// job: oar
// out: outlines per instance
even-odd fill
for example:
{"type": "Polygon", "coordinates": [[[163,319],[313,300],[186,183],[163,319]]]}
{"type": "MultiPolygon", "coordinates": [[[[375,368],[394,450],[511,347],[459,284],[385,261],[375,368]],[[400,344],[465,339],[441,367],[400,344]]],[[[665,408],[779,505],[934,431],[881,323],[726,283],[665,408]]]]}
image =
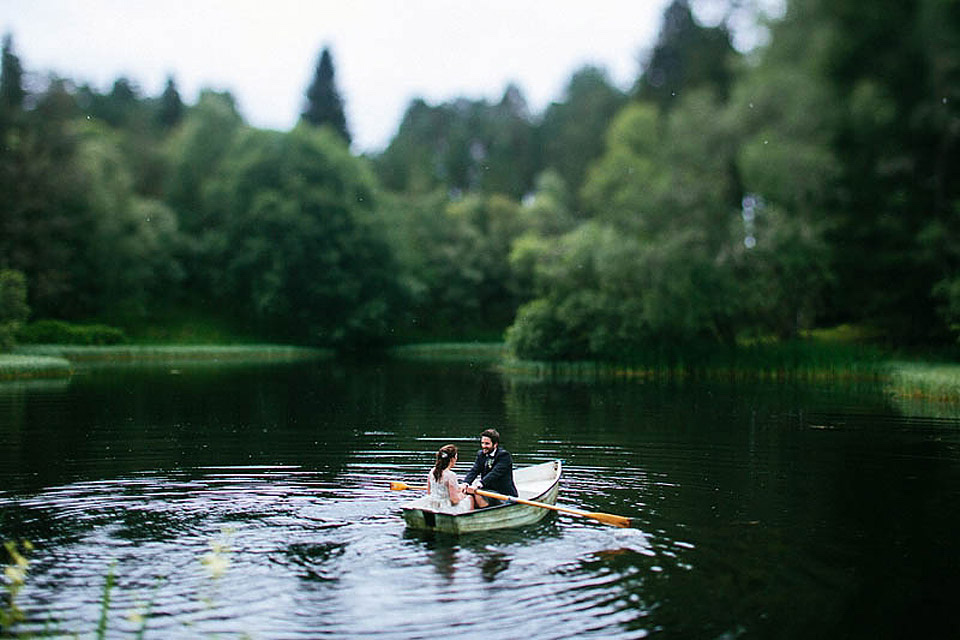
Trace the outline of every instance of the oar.
{"type": "Polygon", "coordinates": [[[547,509],[593,519],[609,524],[620,527],[631,527],[631,519],[623,516],[598,512],[587,512],[575,509],[557,506],[496,493],[480,489],[476,489],[476,493],[483,496],[507,502],[513,502],[547,509]]]}
{"type": "Polygon", "coordinates": [[[409,485],[403,482],[395,481],[390,482],[390,490],[394,491],[403,490],[427,490],[427,486],[413,485],[409,485]]]}
{"type": "MultiPolygon", "coordinates": [[[[631,518],[599,512],[589,512],[523,499],[518,497],[508,496],[480,489],[476,489],[476,494],[506,502],[513,502],[533,506],[597,520],[604,523],[620,527],[631,527],[631,518]]],[[[415,486],[400,482],[394,481],[390,483],[390,490],[405,490],[409,489],[426,490],[426,486],[415,486]]]]}

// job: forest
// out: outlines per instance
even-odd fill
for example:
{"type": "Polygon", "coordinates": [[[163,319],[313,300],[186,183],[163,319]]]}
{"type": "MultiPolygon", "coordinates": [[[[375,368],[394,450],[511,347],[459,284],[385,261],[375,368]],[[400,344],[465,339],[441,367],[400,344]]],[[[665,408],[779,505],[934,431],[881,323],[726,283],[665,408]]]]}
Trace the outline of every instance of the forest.
{"type": "Polygon", "coordinates": [[[700,25],[686,0],[670,3],[632,88],[617,88],[603,68],[585,66],[571,76],[563,94],[540,113],[530,112],[521,86],[506,86],[499,102],[463,98],[439,105],[413,99],[388,147],[374,154],[354,154],[331,49],[322,48],[298,125],[286,132],[248,126],[229,92],[203,91],[194,104],[184,104],[173,76],[160,96],[143,96],[134,78],[119,77],[108,92],[52,74],[39,79],[20,61],[14,33],[3,40],[0,100],[0,335],[8,345],[40,321],[106,324],[137,340],[255,339],[356,351],[404,343],[451,340],[503,340],[522,358],[547,361],[627,359],[656,345],[729,344],[758,339],[789,340],[813,329],[850,325],[892,347],[956,345],[960,321],[960,3],[947,0],[788,0],[783,17],[769,23],[767,43],[746,53],[734,49],[730,27],[700,25]]]}

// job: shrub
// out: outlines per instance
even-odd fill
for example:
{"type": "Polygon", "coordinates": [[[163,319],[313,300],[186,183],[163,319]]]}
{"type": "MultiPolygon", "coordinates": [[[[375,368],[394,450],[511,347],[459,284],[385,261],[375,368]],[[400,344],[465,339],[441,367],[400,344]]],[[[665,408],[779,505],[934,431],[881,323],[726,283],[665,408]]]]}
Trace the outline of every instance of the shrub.
{"type": "Polygon", "coordinates": [[[64,344],[87,345],[109,345],[125,343],[128,339],[121,329],[100,324],[79,325],[57,320],[42,320],[27,325],[21,328],[17,335],[20,342],[30,344],[64,344]]]}
{"type": "Polygon", "coordinates": [[[0,271],[0,352],[10,350],[14,346],[16,335],[21,325],[27,318],[29,314],[29,308],[26,303],[27,293],[26,277],[19,271],[6,269],[0,271]]]}

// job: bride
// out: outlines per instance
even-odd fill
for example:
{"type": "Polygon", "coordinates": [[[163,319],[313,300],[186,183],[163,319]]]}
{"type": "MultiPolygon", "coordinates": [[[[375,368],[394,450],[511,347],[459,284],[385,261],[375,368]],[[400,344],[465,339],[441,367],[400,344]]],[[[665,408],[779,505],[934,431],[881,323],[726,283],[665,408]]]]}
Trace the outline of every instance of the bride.
{"type": "Polygon", "coordinates": [[[435,511],[450,513],[460,513],[468,511],[474,508],[473,497],[463,492],[458,483],[457,476],[452,470],[458,456],[458,448],[452,444],[444,445],[437,453],[435,465],[428,475],[428,493],[430,500],[430,508],[435,511]]]}

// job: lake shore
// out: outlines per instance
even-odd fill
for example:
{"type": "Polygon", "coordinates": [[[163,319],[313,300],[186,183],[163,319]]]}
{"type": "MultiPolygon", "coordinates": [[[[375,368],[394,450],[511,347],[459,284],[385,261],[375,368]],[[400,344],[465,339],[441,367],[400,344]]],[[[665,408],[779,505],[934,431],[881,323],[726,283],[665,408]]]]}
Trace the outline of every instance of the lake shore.
{"type": "Polygon", "coordinates": [[[875,349],[823,341],[786,345],[755,345],[732,351],[718,350],[684,354],[672,353],[670,357],[633,364],[624,364],[578,361],[548,362],[515,360],[501,343],[442,343],[407,345],[391,349],[391,356],[406,359],[446,361],[456,359],[492,363],[506,375],[524,377],[581,380],[612,378],[645,380],[698,379],[737,381],[834,382],[876,384],[894,399],[960,405],[960,363],[917,358],[909,359],[894,356],[875,349]]]}
{"type": "MultiPolygon", "coordinates": [[[[491,364],[507,375],[580,379],[604,377],[647,379],[705,378],[735,380],[802,381],[850,381],[876,383],[894,397],[948,404],[960,404],[960,363],[890,357],[872,350],[837,349],[832,346],[816,345],[806,348],[754,347],[740,352],[734,357],[705,354],[667,361],[631,365],[588,362],[537,362],[512,359],[503,343],[446,342],[405,345],[392,348],[388,353],[394,358],[444,361],[457,360],[491,364]]],[[[255,345],[127,345],[105,346],[53,345],[21,345],[11,354],[0,354],[0,380],[69,377],[75,365],[121,363],[187,363],[296,362],[334,357],[331,351],[313,348],[263,344],[255,345]]]]}
{"type": "Polygon", "coordinates": [[[44,345],[21,345],[10,354],[0,354],[0,380],[9,380],[48,377],[69,377],[76,365],[123,363],[160,363],[164,364],[286,362],[317,360],[333,356],[331,351],[320,349],[279,345],[143,345],[89,346],[48,344],[44,345]]]}

